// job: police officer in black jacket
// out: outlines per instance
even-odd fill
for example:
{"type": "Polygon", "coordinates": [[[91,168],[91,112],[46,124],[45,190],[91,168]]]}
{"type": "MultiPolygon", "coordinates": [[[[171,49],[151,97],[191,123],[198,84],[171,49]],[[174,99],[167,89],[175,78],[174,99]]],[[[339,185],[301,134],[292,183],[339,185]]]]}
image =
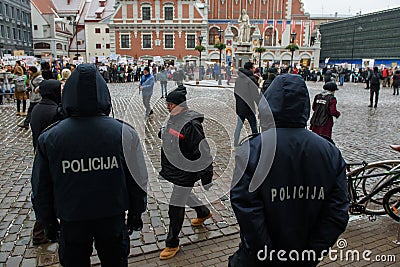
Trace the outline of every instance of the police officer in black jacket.
{"type": "Polygon", "coordinates": [[[245,266],[316,266],[324,250],[328,250],[345,229],[349,218],[348,213],[349,204],[345,170],[346,165],[339,150],[328,141],[305,128],[310,115],[310,101],[307,86],[300,75],[285,74],[277,77],[266,92],[259,105],[260,119],[264,131],[260,134],[241,145],[237,151],[235,168],[231,192],[231,203],[240,227],[241,242],[238,250],[229,260],[230,267],[245,266]],[[317,257],[309,256],[297,260],[296,256],[308,251],[314,251],[317,257]],[[281,250],[286,252],[277,257],[277,252],[281,250]]]}
{"type": "Polygon", "coordinates": [[[59,251],[60,261],[63,266],[90,266],[90,258],[94,241],[102,266],[127,266],[127,259],[129,252],[129,232],[142,229],[142,222],[140,218],[146,207],[147,172],[138,134],[133,128],[108,116],[111,109],[111,99],[106,83],[94,65],[82,64],[72,73],[63,90],[62,103],[65,119],[45,131],[39,136],[32,174],[33,202],[36,215],[45,226],[47,235],[54,235],[58,228],[58,218],[60,222],[60,244],[59,251]],[[128,209],[128,222],[125,224],[125,213],[128,209]]]}

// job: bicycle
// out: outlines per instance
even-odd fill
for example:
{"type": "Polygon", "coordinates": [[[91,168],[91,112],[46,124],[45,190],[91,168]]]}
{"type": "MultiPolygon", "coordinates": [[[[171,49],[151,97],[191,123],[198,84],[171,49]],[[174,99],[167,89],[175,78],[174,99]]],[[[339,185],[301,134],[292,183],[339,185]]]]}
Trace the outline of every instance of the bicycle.
{"type": "MultiPolygon", "coordinates": [[[[350,214],[382,215],[387,214],[392,218],[399,221],[400,216],[399,212],[400,208],[400,160],[387,160],[371,163],[369,164],[364,161],[360,163],[351,163],[347,164],[347,178],[350,201],[350,206],[349,210],[350,214]],[[361,166],[362,166],[351,171],[351,166],[361,166]]],[[[395,150],[400,152],[400,146],[390,146],[395,150]]]]}

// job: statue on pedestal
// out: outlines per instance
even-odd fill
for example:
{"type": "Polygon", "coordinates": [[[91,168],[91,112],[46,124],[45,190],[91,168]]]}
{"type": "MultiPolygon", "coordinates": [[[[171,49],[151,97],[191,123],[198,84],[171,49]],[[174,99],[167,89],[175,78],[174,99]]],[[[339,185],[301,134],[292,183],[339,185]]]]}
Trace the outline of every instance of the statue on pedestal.
{"type": "Polygon", "coordinates": [[[239,43],[249,43],[250,41],[250,20],[246,10],[244,9],[243,8],[242,13],[238,20],[240,26],[239,29],[239,43]]]}

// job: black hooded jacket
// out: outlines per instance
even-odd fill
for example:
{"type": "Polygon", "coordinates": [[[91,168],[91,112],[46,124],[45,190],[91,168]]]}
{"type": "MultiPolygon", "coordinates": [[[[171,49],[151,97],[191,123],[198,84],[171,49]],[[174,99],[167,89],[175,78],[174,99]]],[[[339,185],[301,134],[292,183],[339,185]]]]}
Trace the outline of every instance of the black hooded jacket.
{"type": "Polygon", "coordinates": [[[241,68],[238,72],[238,77],[235,84],[234,91],[235,98],[236,102],[236,114],[240,116],[244,116],[251,115],[256,113],[256,106],[260,99],[260,95],[258,87],[258,83],[255,77],[251,71],[247,69],[241,68]]]}
{"type": "Polygon", "coordinates": [[[161,153],[161,168],[160,175],[165,179],[177,185],[185,187],[193,187],[195,182],[201,179],[203,185],[209,184],[212,180],[213,172],[212,159],[209,146],[206,140],[202,125],[204,119],[204,115],[188,109],[183,112],[170,117],[166,126],[160,136],[163,142],[161,153]]]}
{"type": "Polygon", "coordinates": [[[33,146],[36,149],[37,142],[38,138],[42,131],[55,122],[63,118],[62,117],[61,110],[59,110],[59,105],[61,101],[61,83],[56,80],[44,80],[40,85],[39,89],[42,97],[41,101],[33,108],[30,122],[32,133],[33,146]]]}
{"type": "MultiPolygon", "coordinates": [[[[314,250],[318,258],[322,250],[329,249],[345,229],[348,221],[348,196],[344,161],[339,150],[332,144],[305,128],[310,112],[310,102],[308,90],[302,77],[298,75],[286,74],[277,77],[266,92],[265,97],[259,102],[260,121],[274,119],[276,124],[270,121],[264,123],[264,132],[245,143],[238,149],[231,193],[231,203],[240,227],[241,239],[240,251],[244,251],[241,257],[236,257],[232,266],[267,266],[268,258],[264,262],[257,261],[257,253],[267,247],[268,251],[286,250],[286,255],[293,249],[300,253],[304,250],[314,250]],[[268,115],[268,105],[272,113],[268,115]]],[[[316,266],[318,261],[304,262],[283,262],[273,258],[268,266],[316,266]]]]}
{"type": "Polygon", "coordinates": [[[55,217],[65,221],[79,221],[92,220],[116,216],[122,214],[127,210],[138,216],[145,211],[146,203],[147,171],[138,135],[132,127],[108,116],[111,108],[111,99],[106,83],[94,65],[82,64],[77,67],[65,84],[62,97],[62,104],[66,118],[45,131],[39,137],[33,168],[32,178],[33,198],[34,207],[37,218],[44,223],[53,221],[55,217]]]}

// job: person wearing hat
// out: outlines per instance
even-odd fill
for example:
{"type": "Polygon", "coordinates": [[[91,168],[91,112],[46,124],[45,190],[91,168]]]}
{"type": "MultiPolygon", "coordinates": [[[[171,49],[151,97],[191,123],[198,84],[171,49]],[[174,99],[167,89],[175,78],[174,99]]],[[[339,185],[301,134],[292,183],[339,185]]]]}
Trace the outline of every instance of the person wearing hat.
{"type": "Polygon", "coordinates": [[[335,82],[327,82],[323,87],[323,92],[315,96],[312,106],[314,112],[311,119],[310,123],[311,125],[310,129],[315,133],[326,138],[330,138],[327,140],[331,140],[333,123],[333,117],[339,118],[340,112],[336,108],[337,101],[333,93],[338,90],[338,88],[335,82]]]}
{"type": "Polygon", "coordinates": [[[195,209],[198,217],[191,221],[191,225],[195,227],[201,227],[206,220],[212,216],[212,213],[192,191],[194,184],[200,179],[203,186],[207,191],[212,184],[213,168],[209,145],[206,140],[202,125],[204,119],[204,115],[189,109],[186,104],[186,89],[182,84],[166,96],[167,106],[170,116],[166,125],[160,132],[158,136],[162,139],[161,158],[161,167],[160,176],[173,184],[173,189],[170,200],[168,213],[170,221],[169,229],[166,241],[166,248],[160,253],[160,260],[172,259],[179,250],[179,234],[183,224],[185,212],[185,206],[187,205],[195,209]]]}
{"type": "Polygon", "coordinates": [[[44,79],[42,76],[40,71],[34,66],[30,66],[28,70],[29,78],[29,85],[27,88],[27,92],[29,95],[29,106],[27,111],[27,115],[23,123],[19,124],[17,126],[25,129],[29,129],[29,126],[31,118],[32,111],[35,106],[35,105],[39,103],[41,99],[41,95],[40,94],[36,89],[44,79]]]}

